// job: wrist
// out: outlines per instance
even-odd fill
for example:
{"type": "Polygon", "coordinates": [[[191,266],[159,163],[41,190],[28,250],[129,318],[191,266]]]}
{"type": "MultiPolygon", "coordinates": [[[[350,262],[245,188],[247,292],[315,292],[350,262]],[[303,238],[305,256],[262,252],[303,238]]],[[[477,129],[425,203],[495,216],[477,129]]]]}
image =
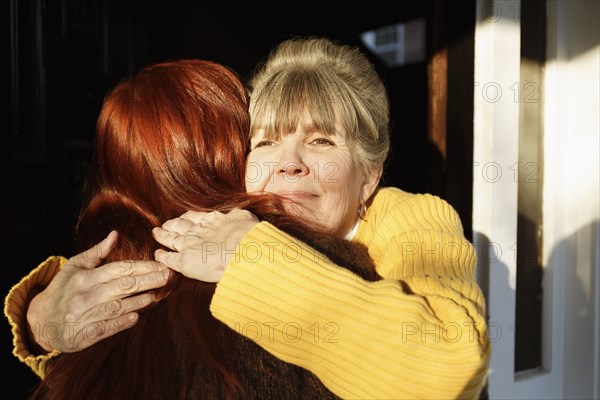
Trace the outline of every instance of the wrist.
{"type": "Polygon", "coordinates": [[[53,351],[54,348],[49,341],[44,340],[43,330],[44,330],[39,318],[36,317],[36,307],[39,302],[39,298],[40,294],[37,294],[31,301],[28,306],[26,316],[26,328],[27,346],[29,349],[31,354],[38,355],[45,354],[53,351]]]}

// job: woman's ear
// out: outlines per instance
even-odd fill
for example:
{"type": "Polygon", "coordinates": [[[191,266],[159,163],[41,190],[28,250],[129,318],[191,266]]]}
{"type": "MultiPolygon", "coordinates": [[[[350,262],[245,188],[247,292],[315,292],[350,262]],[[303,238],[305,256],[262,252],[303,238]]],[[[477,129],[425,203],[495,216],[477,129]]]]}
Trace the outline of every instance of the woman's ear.
{"type": "Polygon", "coordinates": [[[383,165],[373,169],[368,172],[365,177],[363,183],[361,187],[360,201],[364,203],[368,200],[375,191],[378,185],[382,175],[383,165]]]}

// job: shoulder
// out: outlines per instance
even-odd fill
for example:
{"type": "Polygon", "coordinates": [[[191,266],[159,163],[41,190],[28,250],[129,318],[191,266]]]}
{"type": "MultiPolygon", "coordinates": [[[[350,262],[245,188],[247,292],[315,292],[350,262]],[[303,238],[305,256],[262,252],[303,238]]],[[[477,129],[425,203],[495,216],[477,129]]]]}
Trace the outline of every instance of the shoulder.
{"type": "Polygon", "coordinates": [[[376,193],[369,204],[367,215],[371,214],[375,221],[380,221],[390,219],[401,221],[407,227],[413,226],[422,229],[438,229],[440,224],[449,227],[453,227],[449,230],[458,230],[462,231],[462,226],[458,214],[452,206],[445,200],[438,196],[427,193],[411,193],[395,187],[381,187],[376,193]]]}
{"type": "Polygon", "coordinates": [[[419,209],[440,210],[453,210],[453,207],[445,200],[438,196],[427,193],[411,193],[395,187],[381,187],[376,193],[368,206],[376,209],[389,210],[400,208],[415,208],[419,209]]]}

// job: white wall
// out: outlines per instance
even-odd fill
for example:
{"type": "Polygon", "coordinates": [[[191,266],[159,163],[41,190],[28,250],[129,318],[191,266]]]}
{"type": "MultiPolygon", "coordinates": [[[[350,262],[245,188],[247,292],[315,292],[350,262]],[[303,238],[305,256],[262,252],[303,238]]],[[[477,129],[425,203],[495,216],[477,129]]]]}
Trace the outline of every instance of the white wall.
{"type": "Polygon", "coordinates": [[[599,366],[600,264],[599,250],[600,196],[599,174],[600,120],[599,92],[600,88],[600,33],[599,29],[600,5],[599,1],[577,0],[549,0],[548,5],[548,38],[546,76],[545,146],[544,151],[546,174],[544,188],[545,208],[545,260],[552,273],[552,309],[562,309],[563,315],[557,315],[550,323],[554,333],[552,351],[556,356],[551,365],[560,370],[564,397],[588,399],[599,398],[600,370],[599,366]]]}
{"type": "Polygon", "coordinates": [[[474,241],[479,251],[480,268],[489,281],[481,283],[487,288],[492,352],[489,391],[490,398],[591,399],[600,397],[600,220],[599,127],[600,50],[598,21],[600,6],[597,0],[548,0],[548,43],[543,96],[544,106],[544,241],[543,245],[545,310],[544,319],[544,371],[516,378],[514,372],[514,338],[516,266],[511,248],[516,242],[517,184],[512,178],[511,165],[518,161],[519,106],[514,100],[509,87],[520,80],[520,23],[517,13],[521,2],[514,0],[490,0],[477,2],[476,50],[475,55],[473,224],[474,241]],[[493,96],[496,88],[502,90],[502,96],[493,96]],[[499,170],[503,176],[489,175],[499,170]]]}

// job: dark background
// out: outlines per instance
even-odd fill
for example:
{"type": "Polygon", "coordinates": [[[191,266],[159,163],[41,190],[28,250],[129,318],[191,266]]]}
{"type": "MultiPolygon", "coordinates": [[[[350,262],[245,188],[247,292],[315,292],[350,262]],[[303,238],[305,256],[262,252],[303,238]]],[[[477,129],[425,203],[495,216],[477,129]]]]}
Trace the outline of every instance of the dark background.
{"type": "MultiPolygon", "coordinates": [[[[257,9],[255,1],[239,5],[220,1],[214,2],[175,0],[170,1],[32,0],[9,0],[2,3],[5,20],[3,31],[2,84],[4,135],[2,149],[2,248],[5,259],[1,282],[1,293],[6,294],[11,287],[49,255],[71,255],[73,221],[80,205],[82,186],[89,161],[95,121],[104,93],[121,78],[152,62],[189,57],[213,60],[232,67],[244,79],[277,42],[294,35],[321,35],[362,47],[358,36],[364,31],[421,17],[427,20],[428,61],[389,69],[365,49],[386,82],[391,99],[392,151],[383,183],[414,192],[431,192],[447,199],[460,213],[468,238],[471,233],[472,99],[467,88],[473,81],[475,1],[425,0],[393,3],[371,0],[358,6],[333,7],[313,2],[278,4],[271,8],[257,9]],[[446,121],[447,153],[442,156],[428,139],[428,96],[443,94],[428,88],[428,63],[435,50],[446,45],[448,50],[448,88],[442,88],[448,112],[446,121]]],[[[1,398],[24,398],[37,378],[13,356],[9,326],[5,318],[0,328],[0,357],[3,368],[1,398]]]]}

